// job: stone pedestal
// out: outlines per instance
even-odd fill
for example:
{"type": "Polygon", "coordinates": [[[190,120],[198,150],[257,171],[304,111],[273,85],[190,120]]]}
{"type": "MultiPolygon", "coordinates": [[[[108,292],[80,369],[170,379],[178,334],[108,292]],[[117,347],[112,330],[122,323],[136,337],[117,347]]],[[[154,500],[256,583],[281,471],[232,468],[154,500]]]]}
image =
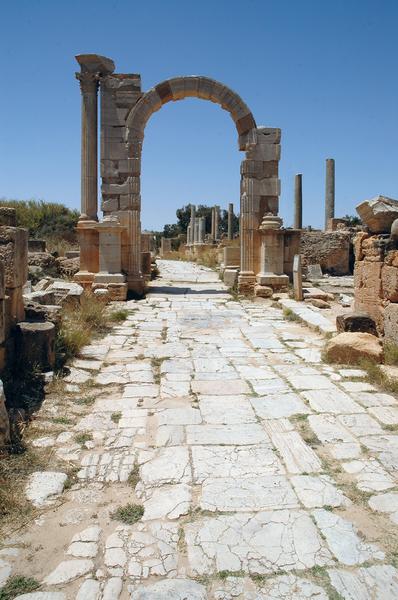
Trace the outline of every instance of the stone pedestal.
{"type": "Polygon", "coordinates": [[[127,290],[126,277],[121,271],[121,236],[124,228],[116,218],[106,217],[101,223],[97,224],[97,228],[99,236],[99,272],[95,274],[93,284],[93,289],[98,289],[103,288],[108,290],[111,299],[125,299],[127,296],[127,290]]]}
{"type": "Polygon", "coordinates": [[[80,268],[73,278],[78,282],[85,288],[90,287],[99,268],[99,236],[97,228],[98,223],[94,221],[83,220],[78,222],[77,229],[76,228],[80,249],[80,268]]]}
{"type": "MultiPolygon", "coordinates": [[[[288,276],[283,272],[284,256],[284,235],[285,231],[281,229],[282,219],[276,215],[266,214],[259,229],[262,238],[261,245],[261,270],[256,277],[256,281],[259,286],[265,286],[276,290],[288,286],[289,280],[288,276]]],[[[261,295],[260,290],[256,291],[256,295],[261,295]]]]}

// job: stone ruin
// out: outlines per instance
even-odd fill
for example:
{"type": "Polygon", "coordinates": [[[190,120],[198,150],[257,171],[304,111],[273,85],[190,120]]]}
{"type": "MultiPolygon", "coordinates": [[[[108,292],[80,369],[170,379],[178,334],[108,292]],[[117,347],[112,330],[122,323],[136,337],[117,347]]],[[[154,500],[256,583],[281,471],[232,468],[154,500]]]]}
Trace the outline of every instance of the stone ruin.
{"type": "Polygon", "coordinates": [[[398,201],[383,196],[379,196],[373,199],[363,202],[357,206],[357,211],[363,222],[367,227],[367,231],[357,233],[355,241],[355,265],[354,276],[356,321],[363,321],[364,316],[370,317],[374,322],[368,323],[366,331],[375,326],[379,335],[384,336],[385,340],[398,344],[398,201]]]}
{"type": "MultiPolygon", "coordinates": [[[[28,240],[28,230],[16,226],[16,212],[14,208],[0,207],[0,378],[8,371],[12,377],[15,370],[26,369],[33,366],[44,372],[52,370],[55,360],[55,334],[59,310],[65,301],[79,301],[83,288],[77,284],[53,279],[49,277],[41,280],[33,290],[28,278],[30,266],[35,266],[35,255],[39,256],[39,262],[45,252],[44,242],[28,240]]],[[[10,441],[10,429],[3,386],[0,379],[0,449],[10,441]]]]}
{"type": "MultiPolygon", "coordinates": [[[[293,255],[297,252],[299,233],[282,229],[278,213],[280,182],[278,176],[281,130],[276,128],[258,127],[250,110],[238,95],[224,84],[203,76],[176,77],[162,82],[146,92],[141,91],[141,75],[115,73],[115,65],[111,59],[94,54],[76,55],[81,70],[76,75],[80,83],[82,98],[81,216],[78,225],[80,252],[80,269],[74,278],[85,288],[108,290],[111,299],[125,299],[128,292],[142,294],[145,286],[145,277],[142,269],[140,172],[145,126],[151,115],[168,102],[194,97],[215,102],[229,112],[237,130],[239,150],[246,153],[241,165],[240,216],[240,267],[238,286],[240,292],[250,294],[256,289],[272,286],[286,286],[286,275],[292,272],[293,255]],[[101,144],[100,161],[101,167],[103,220],[98,220],[97,191],[97,176],[98,90],[100,90],[101,115],[100,130],[101,144]]],[[[203,224],[192,217],[188,246],[203,241],[203,224]]],[[[217,239],[217,210],[215,210],[212,238],[217,239]]]]}

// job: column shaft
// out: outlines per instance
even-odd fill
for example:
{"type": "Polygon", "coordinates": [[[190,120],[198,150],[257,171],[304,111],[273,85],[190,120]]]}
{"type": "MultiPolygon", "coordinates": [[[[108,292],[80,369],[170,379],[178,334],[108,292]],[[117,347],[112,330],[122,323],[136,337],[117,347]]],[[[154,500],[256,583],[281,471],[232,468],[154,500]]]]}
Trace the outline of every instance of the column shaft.
{"type": "Polygon", "coordinates": [[[228,240],[232,240],[233,238],[233,218],[234,214],[233,209],[233,203],[229,203],[228,210],[228,240]]]}
{"type": "Polygon", "coordinates": [[[335,163],[334,159],[326,159],[326,175],[325,198],[325,231],[328,227],[328,223],[329,219],[334,218],[335,212],[335,163]]]}
{"type": "Polygon", "coordinates": [[[295,202],[294,207],[294,229],[302,229],[302,174],[297,174],[295,177],[294,201],[295,202]]]}
{"type": "Polygon", "coordinates": [[[82,97],[81,114],[81,215],[80,219],[85,220],[98,221],[97,210],[98,184],[97,178],[98,176],[98,151],[97,147],[98,111],[97,102],[98,82],[99,76],[95,73],[86,72],[77,74],[78,80],[79,78],[82,97]]]}

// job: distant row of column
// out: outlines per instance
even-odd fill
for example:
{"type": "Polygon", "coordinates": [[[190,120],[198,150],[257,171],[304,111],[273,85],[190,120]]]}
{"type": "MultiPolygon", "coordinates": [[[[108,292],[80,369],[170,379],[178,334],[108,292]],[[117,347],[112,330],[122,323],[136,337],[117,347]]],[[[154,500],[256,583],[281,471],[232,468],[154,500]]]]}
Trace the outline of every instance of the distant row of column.
{"type": "MultiPolygon", "coordinates": [[[[325,195],[325,230],[328,229],[329,220],[334,218],[335,214],[335,160],[329,157],[326,161],[326,172],[325,195]]],[[[296,174],[294,188],[294,229],[302,229],[302,211],[303,207],[302,184],[302,174],[296,174]]]]}
{"type": "MultiPolygon", "coordinates": [[[[206,243],[206,219],[204,216],[196,217],[196,206],[191,204],[191,211],[190,222],[187,228],[187,245],[202,244],[206,243]]],[[[213,243],[219,241],[220,237],[219,229],[220,213],[220,207],[216,204],[211,210],[211,226],[210,241],[213,243]]],[[[229,240],[233,240],[233,220],[234,214],[233,203],[228,204],[228,231],[227,236],[229,240]]]]}

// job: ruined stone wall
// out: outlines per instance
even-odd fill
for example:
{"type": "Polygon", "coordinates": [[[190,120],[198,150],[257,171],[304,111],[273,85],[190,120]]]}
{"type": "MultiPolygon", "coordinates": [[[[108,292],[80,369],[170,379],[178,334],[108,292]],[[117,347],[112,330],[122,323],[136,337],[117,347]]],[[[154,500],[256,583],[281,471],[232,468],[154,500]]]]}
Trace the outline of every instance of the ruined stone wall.
{"type": "Polygon", "coordinates": [[[356,237],[354,242],[355,256],[354,284],[355,288],[355,310],[369,314],[375,321],[379,334],[384,336],[388,340],[398,344],[398,250],[395,243],[390,240],[390,236],[385,234],[372,235],[361,231],[356,237]]]}
{"type": "Polygon", "coordinates": [[[306,231],[301,231],[300,252],[302,259],[302,263],[304,267],[312,264],[320,264],[323,272],[334,275],[346,275],[351,273],[352,241],[353,234],[349,230],[345,231],[330,231],[326,232],[320,231],[306,231]]]}

